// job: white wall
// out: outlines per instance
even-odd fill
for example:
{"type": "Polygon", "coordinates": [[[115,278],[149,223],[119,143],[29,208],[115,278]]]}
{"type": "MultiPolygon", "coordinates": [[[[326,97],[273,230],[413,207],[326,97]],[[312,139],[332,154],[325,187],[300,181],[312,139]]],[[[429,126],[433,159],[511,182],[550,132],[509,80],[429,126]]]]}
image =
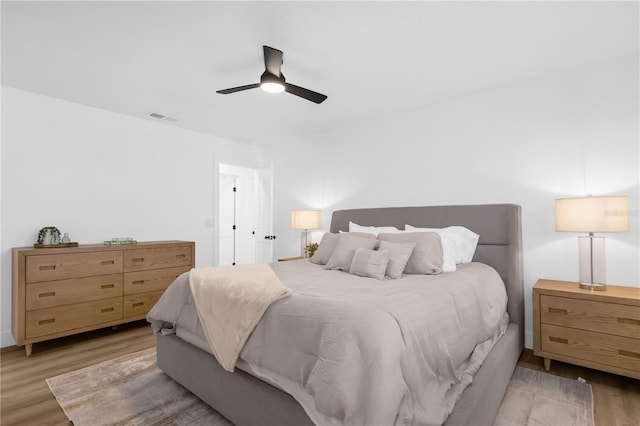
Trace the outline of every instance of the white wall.
{"type": "MultiPolygon", "coordinates": [[[[296,255],[299,233],[289,228],[290,210],[296,208],[322,208],[324,229],[328,229],[331,213],[334,209],[388,206],[500,203],[517,203],[523,207],[523,225],[527,346],[532,347],[531,289],[538,278],[578,280],[578,234],[556,233],[554,229],[554,198],[566,196],[629,194],[631,232],[607,235],[607,282],[631,286],[640,286],[638,205],[639,199],[638,58],[637,54],[480,92],[425,107],[398,117],[385,117],[295,141],[296,150],[287,149],[285,140],[274,153],[274,226],[276,235],[275,258],[296,255]]],[[[316,233],[314,241],[318,241],[322,233],[316,233]]]]}
{"type": "Polygon", "coordinates": [[[215,247],[213,221],[217,219],[217,168],[219,162],[255,168],[263,167],[263,149],[218,138],[141,118],[135,118],[64,101],[8,87],[2,87],[2,184],[1,289],[0,298],[2,347],[14,344],[11,331],[11,247],[29,246],[35,242],[38,230],[44,226],[55,226],[81,244],[99,243],[114,236],[129,236],[141,241],[177,239],[196,241],[196,266],[212,266],[215,247]]]}

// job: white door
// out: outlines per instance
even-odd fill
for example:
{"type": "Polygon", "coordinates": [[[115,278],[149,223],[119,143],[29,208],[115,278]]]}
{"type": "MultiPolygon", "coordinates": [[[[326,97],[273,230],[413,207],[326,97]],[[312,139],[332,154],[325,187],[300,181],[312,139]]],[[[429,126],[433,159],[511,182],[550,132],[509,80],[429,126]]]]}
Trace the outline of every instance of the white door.
{"type": "Polygon", "coordinates": [[[219,225],[219,265],[227,265],[257,263],[272,263],[272,244],[273,240],[272,229],[272,170],[258,170],[235,166],[220,164],[219,225]]]}
{"type": "Polygon", "coordinates": [[[236,189],[238,176],[227,174],[220,174],[220,190],[219,194],[220,200],[219,204],[220,208],[219,215],[219,263],[221,266],[228,265],[233,265],[237,262],[235,256],[236,250],[236,234],[235,230],[236,226],[236,189]]]}
{"type": "Polygon", "coordinates": [[[273,190],[273,177],[272,168],[257,170],[257,200],[258,210],[256,238],[256,261],[260,263],[269,263],[273,262],[273,241],[276,237],[273,233],[273,208],[272,204],[273,190]]]}

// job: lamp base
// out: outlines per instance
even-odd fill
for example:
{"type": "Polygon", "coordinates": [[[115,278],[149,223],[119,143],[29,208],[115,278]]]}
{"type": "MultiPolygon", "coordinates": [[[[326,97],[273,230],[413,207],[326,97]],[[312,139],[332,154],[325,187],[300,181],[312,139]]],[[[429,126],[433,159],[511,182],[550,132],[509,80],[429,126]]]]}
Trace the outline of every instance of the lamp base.
{"type": "Polygon", "coordinates": [[[579,288],[592,291],[604,291],[606,290],[606,286],[605,284],[595,283],[584,283],[580,282],[579,284],[579,288]]]}

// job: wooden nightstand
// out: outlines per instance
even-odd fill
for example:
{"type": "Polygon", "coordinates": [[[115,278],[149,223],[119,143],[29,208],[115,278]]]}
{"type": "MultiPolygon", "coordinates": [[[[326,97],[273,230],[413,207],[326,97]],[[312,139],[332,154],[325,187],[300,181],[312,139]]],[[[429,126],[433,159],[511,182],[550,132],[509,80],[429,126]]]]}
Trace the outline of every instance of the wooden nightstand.
{"type": "Polygon", "coordinates": [[[556,281],[540,279],[533,288],[534,354],[543,357],[545,369],[549,371],[552,359],[575,364],[640,379],[640,288],[607,285],[606,291],[596,292],[580,289],[577,282],[556,281]]]}

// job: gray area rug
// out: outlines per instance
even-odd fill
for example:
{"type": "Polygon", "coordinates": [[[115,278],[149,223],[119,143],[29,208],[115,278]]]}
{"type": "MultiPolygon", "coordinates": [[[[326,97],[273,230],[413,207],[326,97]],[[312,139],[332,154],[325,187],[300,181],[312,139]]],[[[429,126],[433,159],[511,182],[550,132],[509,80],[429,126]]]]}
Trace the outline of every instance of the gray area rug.
{"type": "MultiPolygon", "coordinates": [[[[47,383],[67,417],[76,426],[93,425],[188,425],[233,426],[230,422],[156,368],[156,351],[154,347],[95,365],[47,379],[47,383]]],[[[495,426],[537,425],[580,426],[593,426],[593,405],[590,385],[523,368],[517,366],[495,422],[495,426]]]]}
{"type": "Polygon", "coordinates": [[[576,380],[572,380],[525,368],[516,367],[496,418],[493,426],[530,425],[586,426],[594,426],[593,405],[593,398],[591,385],[576,380]]]}

